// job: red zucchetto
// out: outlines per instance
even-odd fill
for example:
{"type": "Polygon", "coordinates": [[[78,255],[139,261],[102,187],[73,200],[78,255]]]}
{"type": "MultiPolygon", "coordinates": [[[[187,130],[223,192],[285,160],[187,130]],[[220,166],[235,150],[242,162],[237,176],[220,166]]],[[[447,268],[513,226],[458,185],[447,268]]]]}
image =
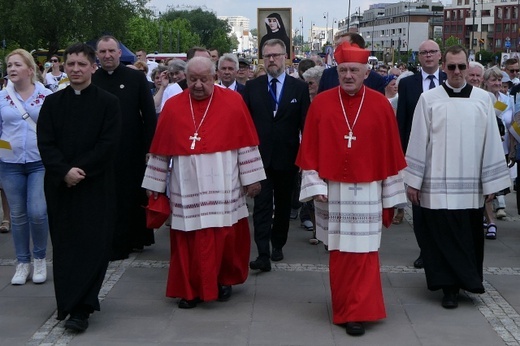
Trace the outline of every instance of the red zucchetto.
{"type": "Polygon", "coordinates": [[[337,63],[340,64],[346,62],[355,62],[364,64],[368,63],[368,58],[370,54],[370,51],[360,48],[357,44],[346,42],[342,42],[336,49],[334,53],[334,57],[337,63]]]}

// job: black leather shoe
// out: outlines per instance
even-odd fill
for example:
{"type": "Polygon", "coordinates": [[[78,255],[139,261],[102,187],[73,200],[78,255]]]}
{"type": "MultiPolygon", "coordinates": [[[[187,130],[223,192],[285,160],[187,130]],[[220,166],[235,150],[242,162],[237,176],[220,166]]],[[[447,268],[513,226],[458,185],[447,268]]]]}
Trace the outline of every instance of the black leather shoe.
{"type": "Polygon", "coordinates": [[[365,329],[362,323],[358,322],[350,322],[346,323],[346,333],[353,336],[360,336],[364,334],[365,334],[365,329]]]}
{"type": "Polygon", "coordinates": [[[201,300],[197,298],[193,300],[191,300],[181,299],[178,303],[178,307],[181,309],[191,309],[196,307],[199,302],[201,302],[201,300]]]}
{"type": "Polygon", "coordinates": [[[274,248],[272,249],[271,260],[274,261],[280,261],[284,259],[284,257],[282,249],[278,249],[274,248]]]}
{"type": "Polygon", "coordinates": [[[259,257],[255,260],[250,262],[249,267],[254,270],[260,270],[266,272],[271,271],[271,264],[269,258],[259,257]]]}
{"type": "Polygon", "coordinates": [[[441,305],[445,308],[448,309],[454,309],[458,307],[458,289],[452,288],[443,288],[443,290],[444,296],[443,296],[441,305]]]}
{"type": "Polygon", "coordinates": [[[424,267],[423,262],[423,260],[421,256],[420,256],[414,261],[413,265],[415,268],[420,269],[424,267]]]}
{"type": "Polygon", "coordinates": [[[70,316],[70,318],[66,321],[64,326],[66,330],[67,329],[72,330],[78,332],[83,332],[87,329],[89,325],[88,320],[88,316],[87,316],[76,314],[70,316]]]}
{"type": "Polygon", "coordinates": [[[219,288],[218,301],[224,302],[229,300],[232,294],[232,286],[219,285],[219,288]]]}

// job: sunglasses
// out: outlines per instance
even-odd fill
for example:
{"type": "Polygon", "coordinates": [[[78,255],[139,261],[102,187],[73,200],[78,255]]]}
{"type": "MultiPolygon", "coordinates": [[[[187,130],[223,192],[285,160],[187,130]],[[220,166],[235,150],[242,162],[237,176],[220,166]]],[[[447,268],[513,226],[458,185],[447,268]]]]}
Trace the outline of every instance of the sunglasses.
{"type": "Polygon", "coordinates": [[[447,64],[447,69],[451,71],[455,71],[457,67],[460,71],[466,70],[467,66],[466,64],[449,64],[448,66],[447,64]]]}
{"type": "Polygon", "coordinates": [[[512,72],[510,73],[515,73],[520,72],[520,69],[508,69],[508,71],[512,72]]]}
{"type": "Polygon", "coordinates": [[[54,62],[58,62],[58,60],[56,59],[52,59],[49,61],[54,62]]]}

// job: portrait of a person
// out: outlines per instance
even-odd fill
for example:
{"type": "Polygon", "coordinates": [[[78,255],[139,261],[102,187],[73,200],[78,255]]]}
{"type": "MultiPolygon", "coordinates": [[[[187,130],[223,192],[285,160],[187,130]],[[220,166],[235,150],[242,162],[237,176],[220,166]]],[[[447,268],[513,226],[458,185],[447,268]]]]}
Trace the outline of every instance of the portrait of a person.
{"type": "MultiPolygon", "coordinates": [[[[285,43],[286,49],[287,58],[291,57],[290,53],[291,45],[290,39],[287,34],[285,26],[281,17],[279,13],[271,13],[265,18],[266,34],[262,38],[259,47],[263,47],[265,42],[271,39],[280,39],[285,43]]],[[[259,58],[262,59],[262,51],[263,50],[259,49],[259,58]]]]}

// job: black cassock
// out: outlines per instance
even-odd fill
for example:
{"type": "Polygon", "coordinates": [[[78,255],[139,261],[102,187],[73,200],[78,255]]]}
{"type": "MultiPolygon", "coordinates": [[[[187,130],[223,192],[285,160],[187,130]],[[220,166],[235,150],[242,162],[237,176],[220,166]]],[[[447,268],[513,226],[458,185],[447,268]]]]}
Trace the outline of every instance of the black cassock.
{"type": "Polygon", "coordinates": [[[38,145],[45,169],[45,188],[53,252],[53,266],[55,290],[58,309],[58,319],[64,319],[71,311],[79,306],[92,312],[100,309],[98,296],[109,262],[115,225],[116,207],[114,164],[121,131],[121,117],[118,98],[91,84],[78,95],[70,86],[63,90],[48,96],[41,109],[37,129],[38,145]],[[85,179],[73,187],[67,187],[64,177],[72,167],[78,167],[85,171],[85,179]]]}
{"type": "Polygon", "coordinates": [[[145,192],[141,187],[146,166],[145,156],[149,149],[155,130],[157,119],[152,96],[144,73],[129,68],[120,64],[111,74],[102,69],[98,69],[92,78],[92,83],[118,97],[120,102],[122,118],[122,130],[118,154],[115,161],[116,176],[117,210],[118,210],[112,258],[114,260],[127,258],[129,253],[135,248],[139,249],[146,245],[154,244],[153,230],[146,229],[145,212],[143,206],[147,204],[145,192]]]}

